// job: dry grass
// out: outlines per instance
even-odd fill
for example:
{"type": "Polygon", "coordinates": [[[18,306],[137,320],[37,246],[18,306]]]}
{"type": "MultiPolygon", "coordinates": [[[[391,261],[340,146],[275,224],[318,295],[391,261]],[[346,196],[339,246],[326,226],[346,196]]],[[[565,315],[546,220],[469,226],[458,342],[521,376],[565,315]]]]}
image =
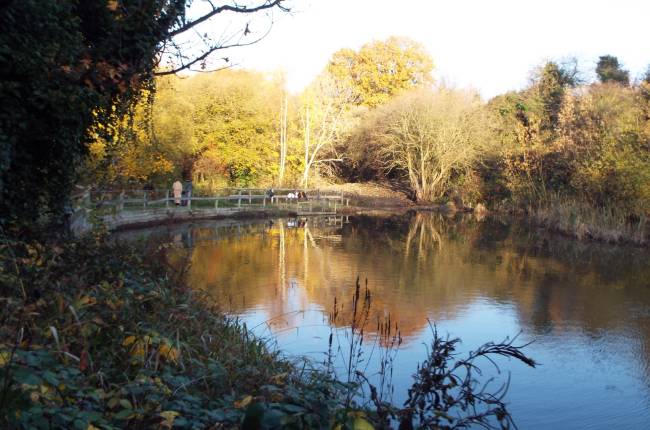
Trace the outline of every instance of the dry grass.
{"type": "Polygon", "coordinates": [[[598,208],[572,199],[556,197],[528,210],[534,222],[554,231],[574,237],[580,240],[588,239],[612,243],[627,243],[647,246],[649,243],[648,239],[647,218],[643,216],[635,220],[631,219],[628,215],[614,208],[598,208]]]}

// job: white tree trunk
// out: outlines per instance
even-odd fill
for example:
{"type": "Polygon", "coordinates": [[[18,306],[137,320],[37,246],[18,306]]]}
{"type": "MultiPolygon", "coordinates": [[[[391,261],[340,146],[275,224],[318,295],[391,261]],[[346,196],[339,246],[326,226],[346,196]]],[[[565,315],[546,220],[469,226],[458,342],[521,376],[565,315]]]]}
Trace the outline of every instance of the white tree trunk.
{"type": "Polygon", "coordinates": [[[278,181],[279,187],[282,187],[284,178],[286,161],[287,151],[287,124],[288,102],[286,92],[281,99],[280,120],[280,150],[279,173],[278,181]]]}
{"type": "Polygon", "coordinates": [[[309,105],[307,105],[305,115],[305,133],[304,164],[304,169],[303,173],[302,184],[303,188],[308,188],[308,183],[309,171],[312,163],[309,156],[310,138],[310,112],[309,105]]]}

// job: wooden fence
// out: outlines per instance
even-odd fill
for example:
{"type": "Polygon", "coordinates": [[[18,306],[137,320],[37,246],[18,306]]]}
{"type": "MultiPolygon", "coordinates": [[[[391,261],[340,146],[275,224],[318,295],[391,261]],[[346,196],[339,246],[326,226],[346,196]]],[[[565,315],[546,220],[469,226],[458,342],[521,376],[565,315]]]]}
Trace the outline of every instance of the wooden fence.
{"type": "Polygon", "coordinates": [[[124,211],[132,211],[164,208],[169,210],[184,209],[236,209],[276,207],[284,209],[293,210],[300,214],[335,213],[343,206],[349,206],[349,198],[345,197],[343,193],[323,193],[319,190],[296,190],[305,194],[303,198],[289,197],[290,193],[295,193],[296,189],[280,189],[274,190],[274,195],[270,198],[266,189],[252,188],[229,188],[219,190],[212,195],[183,195],[178,199],[174,198],[172,190],[96,190],[77,193],[75,206],[83,207],[96,212],[118,213],[124,211]]]}

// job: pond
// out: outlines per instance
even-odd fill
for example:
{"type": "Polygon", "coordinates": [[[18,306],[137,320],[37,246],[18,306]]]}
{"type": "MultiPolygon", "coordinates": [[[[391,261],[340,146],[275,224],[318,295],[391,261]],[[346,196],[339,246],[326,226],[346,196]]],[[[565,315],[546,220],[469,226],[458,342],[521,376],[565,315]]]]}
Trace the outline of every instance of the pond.
{"type": "MultiPolygon", "coordinates": [[[[328,348],[328,337],[349,325],[351,302],[357,276],[373,297],[367,336],[373,337],[377,319],[389,320],[403,338],[392,364],[393,402],[403,403],[418,363],[425,358],[433,323],[441,334],[462,338],[462,354],[484,343],[518,335],[517,345],[533,341],[524,351],[541,364],[534,369],[514,361],[499,361],[502,372],[499,376],[487,362],[484,378],[495,376],[494,384],[510,381],[506,402],[520,429],[638,429],[650,427],[650,255],[646,249],[581,243],[498,220],[450,219],[429,212],[394,215],[265,220],[241,222],[207,222],[128,233],[129,237],[140,234],[180,245],[169,256],[178,264],[190,263],[188,276],[192,287],[203,290],[226,310],[242,319],[255,332],[273,339],[277,347],[289,355],[303,355],[322,361],[328,348]],[[332,318],[336,302],[338,318],[332,318]]],[[[377,369],[377,342],[368,341],[364,346],[361,367],[370,375],[377,369]]]]}

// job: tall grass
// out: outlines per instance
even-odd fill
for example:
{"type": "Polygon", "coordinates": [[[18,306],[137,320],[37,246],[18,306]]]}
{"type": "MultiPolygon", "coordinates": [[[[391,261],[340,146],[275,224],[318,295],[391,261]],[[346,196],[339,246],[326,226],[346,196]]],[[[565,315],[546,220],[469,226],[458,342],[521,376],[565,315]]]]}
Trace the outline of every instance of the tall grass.
{"type": "MultiPolygon", "coordinates": [[[[432,337],[427,355],[415,371],[406,402],[400,406],[392,402],[393,389],[392,378],[396,356],[402,344],[402,339],[399,324],[388,315],[377,317],[374,333],[371,320],[372,296],[367,282],[362,290],[358,277],[350,302],[350,319],[342,322],[345,306],[335,298],[329,324],[341,323],[345,324],[343,340],[337,335],[335,346],[332,342],[339,330],[332,329],[328,342],[327,369],[332,378],[345,381],[345,407],[351,409],[355,408],[355,400],[363,401],[369,417],[377,428],[424,429],[462,429],[477,426],[490,429],[516,427],[513,419],[506,407],[504,400],[510,381],[497,386],[491,386],[489,381],[481,381],[481,363],[495,366],[496,370],[500,371],[494,358],[498,356],[512,358],[535,368],[536,362],[521,352],[526,345],[515,346],[516,337],[497,343],[487,343],[462,357],[456,352],[461,339],[440,336],[434,324],[430,324],[432,337]],[[377,374],[368,374],[368,365],[373,358],[373,353],[377,353],[378,369],[377,374]],[[334,363],[338,357],[343,364],[338,374],[334,363]],[[364,343],[370,352],[367,357],[363,347],[364,343]]],[[[357,428],[352,420],[351,428],[357,428]]]]}
{"type": "Polygon", "coordinates": [[[612,243],[629,243],[637,245],[648,245],[648,223],[645,215],[631,217],[626,212],[613,207],[599,207],[571,198],[558,195],[554,195],[534,205],[529,205],[528,212],[534,222],[551,230],[580,239],[589,239],[612,243]]]}

